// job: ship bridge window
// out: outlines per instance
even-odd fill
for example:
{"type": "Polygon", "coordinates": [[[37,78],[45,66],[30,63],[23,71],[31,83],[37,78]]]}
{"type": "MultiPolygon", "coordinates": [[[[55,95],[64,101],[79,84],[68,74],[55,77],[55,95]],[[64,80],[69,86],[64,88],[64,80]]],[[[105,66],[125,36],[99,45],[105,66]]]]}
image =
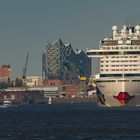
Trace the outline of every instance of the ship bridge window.
{"type": "MultiPolygon", "coordinates": [[[[100,77],[122,77],[123,75],[122,74],[100,74],[100,77]]],[[[124,74],[124,75],[125,76],[129,76],[140,77],[140,74],[124,74]]]]}
{"type": "Polygon", "coordinates": [[[132,80],[132,82],[140,82],[140,80],[132,80]]]}
{"type": "Polygon", "coordinates": [[[124,76],[133,76],[140,77],[140,74],[124,74],[124,76]]]}
{"type": "Polygon", "coordinates": [[[121,77],[123,75],[121,74],[100,74],[101,77],[121,77]]]}
{"type": "Polygon", "coordinates": [[[118,80],[118,82],[130,82],[130,80],[118,80]]]}
{"type": "Polygon", "coordinates": [[[116,52],[87,52],[87,55],[122,55],[131,54],[129,55],[134,54],[135,55],[140,54],[140,51],[130,51],[118,52],[114,51],[116,52]]]}
{"type": "Polygon", "coordinates": [[[115,82],[115,80],[101,80],[103,81],[99,80],[101,81],[96,81],[97,83],[102,82],[115,82]]]}
{"type": "Polygon", "coordinates": [[[87,52],[87,55],[98,55],[98,52],[87,52]]]}
{"type": "Polygon", "coordinates": [[[87,55],[115,55],[122,54],[122,52],[87,52],[87,55]]]}

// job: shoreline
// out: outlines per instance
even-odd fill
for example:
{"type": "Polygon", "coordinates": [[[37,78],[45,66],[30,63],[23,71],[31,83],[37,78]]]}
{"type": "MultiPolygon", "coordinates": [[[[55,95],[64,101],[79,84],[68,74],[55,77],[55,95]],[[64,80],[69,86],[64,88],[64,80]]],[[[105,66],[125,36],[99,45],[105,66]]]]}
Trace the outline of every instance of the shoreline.
{"type": "MultiPolygon", "coordinates": [[[[52,97],[51,100],[51,104],[67,103],[96,103],[97,102],[95,97],[73,97],[75,98],[69,97],[54,97],[56,98],[52,97]]],[[[46,103],[48,103],[49,99],[50,98],[47,98],[43,101],[46,103]]]]}

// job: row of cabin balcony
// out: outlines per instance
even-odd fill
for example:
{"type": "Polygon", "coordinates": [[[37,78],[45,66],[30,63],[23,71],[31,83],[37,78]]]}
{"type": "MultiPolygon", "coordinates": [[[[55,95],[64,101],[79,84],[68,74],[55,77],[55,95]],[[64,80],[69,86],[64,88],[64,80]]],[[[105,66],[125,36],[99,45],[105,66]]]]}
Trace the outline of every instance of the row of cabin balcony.
{"type": "Polygon", "coordinates": [[[122,66],[127,67],[135,67],[133,68],[140,66],[140,64],[129,65],[125,65],[121,64],[122,65],[101,65],[101,67],[118,67],[116,68],[120,67],[124,67],[122,66]]]}
{"type": "Polygon", "coordinates": [[[104,58],[100,58],[103,59],[108,59],[109,58],[113,59],[116,58],[114,59],[119,58],[119,59],[126,58],[138,58],[138,56],[109,56],[111,57],[108,56],[104,58]]]}
{"type": "Polygon", "coordinates": [[[132,69],[128,68],[126,69],[101,69],[101,71],[140,71],[139,67],[138,69],[134,68],[130,68],[132,69]]]}
{"type": "Polygon", "coordinates": [[[107,68],[112,69],[113,68],[118,69],[122,68],[122,67],[134,69],[132,68],[140,68],[140,64],[132,64],[134,65],[130,64],[132,65],[101,65],[99,66],[103,69],[109,69],[107,68]]]}
{"type": "Polygon", "coordinates": [[[123,40],[104,40],[100,42],[100,46],[110,46],[123,45],[140,45],[140,40],[129,40],[123,39],[125,40],[121,39],[123,40]]]}
{"type": "Polygon", "coordinates": [[[132,60],[134,59],[130,60],[126,59],[127,60],[122,60],[118,61],[120,60],[107,61],[100,61],[100,63],[122,63],[127,62],[125,63],[130,62],[128,63],[133,62],[138,62],[139,64],[140,60],[139,61],[137,60],[132,60]]]}
{"type": "Polygon", "coordinates": [[[127,71],[140,71],[140,69],[101,69],[101,71],[105,71],[103,72],[110,71],[108,72],[117,71],[117,72],[120,71],[120,72],[127,71]]]}
{"type": "Polygon", "coordinates": [[[134,62],[139,61],[140,63],[140,58],[138,57],[134,58],[130,57],[132,58],[104,58],[100,59],[100,62],[103,62],[101,63],[106,62],[104,63],[108,62],[106,63],[111,62],[117,62],[115,61],[120,62],[124,63],[125,61],[128,62],[134,62]]]}
{"type": "Polygon", "coordinates": [[[121,50],[119,49],[123,50],[127,50],[125,49],[130,50],[128,49],[135,50],[140,49],[140,46],[114,46],[116,47],[112,46],[108,47],[109,46],[105,46],[100,48],[102,50],[121,50]]]}
{"type": "Polygon", "coordinates": [[[136,60],[134,61],[140,61],[140,58],[138,57],[134,58],[103,58],[99,60],[102,61],[107,62],[105,61],[110,62],[117,62],[115,61],[119,62],[130,61],[136,60]]]}
{"type": "Polygon", "coordinates": [[[121,63],[117,63],[114,62],[110,63],[101,63],[101,65],[99,66],[106,67],[119,66],[117,67],[121,66],[125,66],[130,65],[128,66],[135,65],[140,65],[140,63],[138,62],[134,63],[136,62],[131,62],[121,63]]]}
{"type": "Polygon", "coordinates": [[[94,52],[96,51],[88,52],[87,50],[87,55],[90,57],[104,57],[104,55],[139,55],[140,53],[140,49],[139,49],[135,51],[123,51],[125,50],[117,51],[100,51],[94,52]]]}
{"type": "Polygon", "coordinates": [[[123,75],[122,72],[116,72],[118,73],[112,72],[112,74],[106,72],[107,73],[105,73],[100,74],[100,77],[104,78],[109,77],[113,78],[111,77],[122,77],[122,76],[126,77],[124,76],[129,77],[139,77],[140,75],[138,72],[134,72],[136,73],[132,72],[127,73],[129,72],[125,72],[123,75]]]}
{"type": "Polygon", "coordinates": [[[122,68],[118,67],[120,68],[114,67],[110,68],[101,68],[102,71],[107,71],[105,70],[110,71],[114,70],[113,71],[115,70],[118,71],[123,71],[121,70],[128,71],[130,70],[131,71],[135,70],[134,71],[136,71],[136,70],[139,71],[140,69],[140,67],[125,67],[124,69],[121,67],[122,68]]]}
{"type": "Polygon", "coordinates": [[[140,61],[138,60],[129,60],[131,61],[125,60],[121,61],[117,61],[113,60],[115,61],[102,61],[101,64],[103,65],[107,64],[108,65],[115,64],[119,65],[118,64],[120,65],[125,63],[125,64],[129,63],[128,64],[130,63],[133,64],[137,64],[138,63],[139,65],[140,61]]]}

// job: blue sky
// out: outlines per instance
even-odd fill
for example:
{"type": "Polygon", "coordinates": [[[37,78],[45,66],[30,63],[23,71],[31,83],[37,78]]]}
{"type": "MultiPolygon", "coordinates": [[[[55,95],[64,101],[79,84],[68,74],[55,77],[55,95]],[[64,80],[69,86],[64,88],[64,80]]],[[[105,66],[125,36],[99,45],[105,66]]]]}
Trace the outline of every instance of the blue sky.
{"type": "MultiPolygon", "coordinates": [[[[111,30],[112,26],[117,25],[119,29],[125,24],[129,24],[133,26],[140,23],[140,0],[0,0],[0,61],[0,65],[5,64],[11,64],[12,73],[12,77],[17,77],[22,75],[22,71],[25,61],[26,53],[29,52],[29,63],[27,71],[27,75],[37,75],[41,76],[41,58],[42,52],[45,46],[45,42],[51,42],[61,38],[64,43],[71,43],[74,49],[76,48],[86,50],[86,48],[92,49],[93,48],[98,48],[99,41],[105,37],[111,36],[112,31],[111,30]]],[[[93,60],[93,73],[98,72],[98,67],[97,60],[93,60]]]]}

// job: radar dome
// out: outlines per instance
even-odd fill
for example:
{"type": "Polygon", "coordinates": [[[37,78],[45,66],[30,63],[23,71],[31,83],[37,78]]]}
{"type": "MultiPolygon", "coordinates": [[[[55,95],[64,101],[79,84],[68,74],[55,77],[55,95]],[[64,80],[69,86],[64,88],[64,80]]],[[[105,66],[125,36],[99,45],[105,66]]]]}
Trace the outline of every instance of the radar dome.
{"type": "Polygon", "coordinates": [[[117,29],[117,26],[113,26],[112,29],[114,31],[118,30],[117,29]]]}
{"type": "Polygon", "coordinates": [[[140,25],[136,25],[135,29],[138,30],[140,30],[140,25]]]}

